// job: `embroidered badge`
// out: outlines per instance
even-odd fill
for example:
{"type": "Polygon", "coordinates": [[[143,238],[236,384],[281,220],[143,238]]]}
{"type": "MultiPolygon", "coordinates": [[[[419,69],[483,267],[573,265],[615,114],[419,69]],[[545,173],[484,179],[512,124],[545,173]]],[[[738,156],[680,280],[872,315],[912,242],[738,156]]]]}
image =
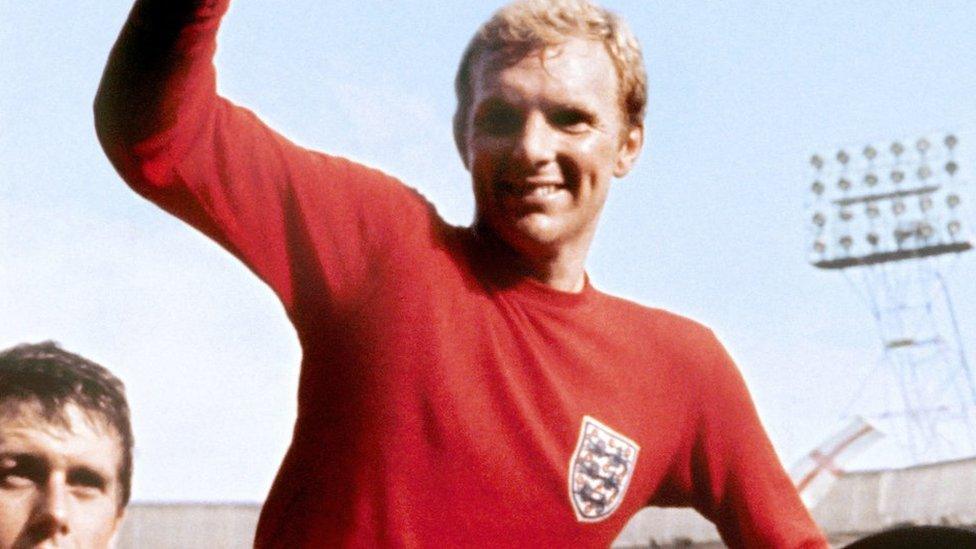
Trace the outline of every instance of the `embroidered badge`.
{"type": "Polygon", "coordinates": [[[606,519],[618,508],[623,499],[633,473],[640,448],[636,443],[593,418],[584,415],[575,451],[569,465],[569,494],[577,520],[581,522],[596,522],[606,519]]]}

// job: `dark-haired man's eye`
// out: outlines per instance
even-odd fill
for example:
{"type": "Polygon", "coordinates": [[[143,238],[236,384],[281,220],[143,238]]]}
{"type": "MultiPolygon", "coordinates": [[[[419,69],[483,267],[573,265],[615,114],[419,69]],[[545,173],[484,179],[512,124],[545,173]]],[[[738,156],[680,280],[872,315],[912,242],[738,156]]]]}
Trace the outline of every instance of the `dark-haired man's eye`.
{"type": "Polygon", "coordinates": [[[107,483],[104,477],[97,472],[86,469],[81,469],[71,472],[68,476],[68,484],[75,487],[100,491],[104,489],[107,483]]]}
{"type": "Polygon", "coordinates": [[[31,467],[29,463],[11,458],[0,460],[0,487],[5,488],[17,488],[29,486],[35,482],[38,472],[35,467],[31,467]]]}

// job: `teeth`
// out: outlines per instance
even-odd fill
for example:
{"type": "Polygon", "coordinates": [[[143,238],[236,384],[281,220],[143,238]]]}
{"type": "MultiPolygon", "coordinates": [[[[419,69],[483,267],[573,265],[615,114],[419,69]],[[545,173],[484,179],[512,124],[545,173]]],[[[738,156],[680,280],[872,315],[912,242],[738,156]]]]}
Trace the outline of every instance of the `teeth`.
{"type": "Polygon", "coordinates": [[[508,192],[524,197],[544,197],[554,193],[558,190],[558,185],[534,185],[532,186],[507,186],[508,192]]]}

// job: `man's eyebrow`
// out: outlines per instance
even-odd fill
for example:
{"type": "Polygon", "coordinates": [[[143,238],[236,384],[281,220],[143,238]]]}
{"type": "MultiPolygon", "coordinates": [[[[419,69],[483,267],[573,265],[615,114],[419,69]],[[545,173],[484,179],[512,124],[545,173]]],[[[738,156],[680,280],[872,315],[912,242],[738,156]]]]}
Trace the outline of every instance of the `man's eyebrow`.
{"type": "Polygon", "coordinates": [[[35,454],[29,451],[19,450],[0,450],[0,460],[11,459],[17,460],[28,459],[39,459],[35,454]]]}
{"type": "Polygon", "coordinates": [[[478,102],[475,106],[476,108],[476,112],[482,112],[498,108],[504,108],[511,107],[512,103],[499,95],[491,95],[478,102]]]}
{"type": "Polygon", "coordinates": [[[561,99],[553,101],[547,105],[547,109],[552,110],[570,110],[584,112],[595,116],[598,109],[589,103],[578,98],[571,97],[566,99],[561,99]]]}
{"type": "Polygon", "coordinates": [[[0,465],[6,469],[12,469],[18,471],[18,474],[25,473],[32,478],[46,475],[49,468],[47,461],[38,455],[24,451],[4,451],[0,453],[0,465]]]}
{"type": "Polygon", "coordinates": [[[561,102],[551,104],[546,108],[551,112],[573,112],[595,118],[597,115],[597,111],[582,103],[565,102],[561,101],[561,102]]]}
{"type": "Polygon", "coordinates": [[[105,488],[109,482],[109,476],[97,469],[86,465],[79,465],[69,468],[67,475],[67,481],[69,485],[80,485],[101,488],[105,488]]]}

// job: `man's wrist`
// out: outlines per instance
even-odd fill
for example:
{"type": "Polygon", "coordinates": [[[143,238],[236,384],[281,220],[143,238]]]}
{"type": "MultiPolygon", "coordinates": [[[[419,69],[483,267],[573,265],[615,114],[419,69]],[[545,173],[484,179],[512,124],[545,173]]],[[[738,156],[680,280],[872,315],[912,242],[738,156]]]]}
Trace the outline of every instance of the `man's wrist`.
{"type": "Polygon", "coordinates": [[[162,33],[177,31],[191,24],[222,16],[229,6],[230,0],[139,0],[134,9],[133,25],[141,29],[162,33]]]}

